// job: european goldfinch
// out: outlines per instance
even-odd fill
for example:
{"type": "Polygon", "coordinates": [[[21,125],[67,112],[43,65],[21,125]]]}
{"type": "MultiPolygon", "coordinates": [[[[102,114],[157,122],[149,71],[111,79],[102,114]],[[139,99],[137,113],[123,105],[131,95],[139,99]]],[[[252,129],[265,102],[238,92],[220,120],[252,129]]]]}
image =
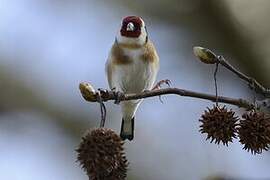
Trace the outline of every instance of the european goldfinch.
{"type": "MultiPolygon", "coordinates": [[[[152,89],[159,69],[159,58],[155,48],[153,44],[149,39],[145,24],[142,18],[135,16],[129,16],[122,19],[121,27],[116,36],[115,41],[111,48],[106,64],[106,72],[109,85],[110,88],[117,92],[121,92],[126,94],[133,93],[138,93],[152,89]]],[[[134,137],[134,123],[135,115],[136,111],[142,100],[131,100],[129,101],[124,101],[120,102],[122,114],[122,120],[121,131],[120,135],[123,140],[127,139],[131,141],[134,137]]]]}

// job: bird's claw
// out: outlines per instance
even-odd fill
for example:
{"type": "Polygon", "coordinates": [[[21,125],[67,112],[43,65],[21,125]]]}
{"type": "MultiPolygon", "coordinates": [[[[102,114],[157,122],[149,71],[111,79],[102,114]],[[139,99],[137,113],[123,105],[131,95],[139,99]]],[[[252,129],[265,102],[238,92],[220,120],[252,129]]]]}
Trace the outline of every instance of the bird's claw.
{"type": "Polygon", "coordinates": [[[164,83],[165,84],[169,87],[170,87],[172,83],[171,82],[169,79],[164,79],[166,80],[162,80],[157,83],[152,89],[153,90],[161,89],[161,87],[164,83]]]}
{"type": "MultiPolygon", "coordinates": [[[[157,83],[152,89],[153,90],[157,90],[162,88],[160,87],[164,84],[165,84],[169,87],[170,87],[172,83],[171,82],[169,79],[164,79],[166,80],[162,80],[157,83]]],[[[159,96],[159,99],[162,104],[163,102],[161,96],[159,96]]]]}
{"type": "Polygon", "coordinates": [[[114,103],[116,104],[120,104],[120,103],[124,96],[125,96],[123,92],[118,91],[114,91],[114,94],[116,98],[115,99],[114,103]]]}
{"type": "Polygon", "coordinates": [[[98,87],[98,91],[101,96],[106,95],[107,95],[109,91],[107,89],[99,88],[98,87]]]}

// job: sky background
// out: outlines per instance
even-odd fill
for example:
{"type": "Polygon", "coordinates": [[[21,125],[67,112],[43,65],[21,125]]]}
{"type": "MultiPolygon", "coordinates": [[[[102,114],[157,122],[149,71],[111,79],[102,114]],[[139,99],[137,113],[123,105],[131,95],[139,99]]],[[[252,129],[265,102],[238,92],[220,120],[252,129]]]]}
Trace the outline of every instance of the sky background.
{"type": "MultiPolygon", "coordinates": [[[[84,102],[78,88],[79,82],[89,82],[95,87],[108,88],[105,72],[105,62],[123,17],[130,15],[138,15],[144,18],[148,30],[150,39],[154,42],[160,58],[160,70],[157,80],[170,79],[174,87],[214,94],[213,72],[215,67],[203,64],[194,57],[192,50],[193,46],[205,46],[224,56],[230,62],[244,72],[256,78],[266,86],[270,87],[268,51],[270,26],[266,21],[269,16],[270,2],[265,0],[256,0],[250,3],[238,0],[224,0],[218,4],[213,1],[188,0],[128,1],[116,0],[112,1],[82,0],[0,0],[0,152],[0,179],[25,180],[39,179],[44,180],[59,180],[88,179],[76,161],[76,154],[74,150],[80,142],[80,138],[86,129],[99,126],[100,114],[98,104],[84,102]]],[[[169,180],[186,179],[197,180],[218,175],[238,179],[270,179],[270,154],[266,152],[255,156],[243,150],[237,139],[227,147],[211,144],[205,140],[206,136],[199,133],[199,119],[206,107],[212,107],[212,103],[208,101],[174,96],[163,97],[163,105],[157,98],[150,98],[144,101],[137,112],[136,119],[135,140],[124,145],[130,165],[127,179],[169,180]]],[[[221,67],[218,74],[218,83],[219,95],[241,98],[251,100],[251,92],[243,81],[221,67]]],[[[119,132],[121,120],[120,108],[111,102],[106,103],[108,113],[106,126],[119,132]]],[[[245,110],[229,105],[240,117],[245,110]]]]}

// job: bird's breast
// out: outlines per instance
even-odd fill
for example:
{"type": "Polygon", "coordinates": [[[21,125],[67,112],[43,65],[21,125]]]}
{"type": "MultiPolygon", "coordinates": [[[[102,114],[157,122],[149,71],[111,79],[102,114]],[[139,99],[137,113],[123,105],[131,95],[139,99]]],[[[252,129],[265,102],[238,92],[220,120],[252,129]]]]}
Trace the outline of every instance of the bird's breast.
{"type": "Polygon", "coordinates": [[[151,89],[155,80],[157,74],[158,68],[158,56],[151,56],[145,52],[149,49],[143,48],[130,49],[126,48],[121,48],[110,56],[112,57],[111,61],[112,63],[111,67],[112,71],[112,76],[111,80],[112,80],[111,86],[116,88],[118,90],[122,91],[126,93],[136,93],[151,89]],[[147,59],[149,58],[156,58],[154,59],[147,59]]]}
{"type": "Polygon", "coordinates": [[[152,74],[152,72],[151,65],[147,64],[138,57],[134,57],[131,59],[133,59],[132,63],[129,64],[118,68],[117,72],[119,73],[119,81],[121,84],[122,90],[127,93],[137,93],[142,91],[146,89],[150,86],[150,81],[152,74]]]}

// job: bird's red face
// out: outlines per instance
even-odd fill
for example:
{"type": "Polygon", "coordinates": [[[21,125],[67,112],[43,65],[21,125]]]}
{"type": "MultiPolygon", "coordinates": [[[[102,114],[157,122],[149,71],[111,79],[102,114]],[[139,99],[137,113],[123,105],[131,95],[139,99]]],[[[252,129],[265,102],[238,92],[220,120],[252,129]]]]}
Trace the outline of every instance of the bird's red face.
{"type": "Polygon", "coordinates": [[[122,21],[122,26],[120,32],[122,36],[133,38],[137,38],[141,35],[142,21],[140,17],[134,16],[129,16],[125,17],[122,21]]]}

